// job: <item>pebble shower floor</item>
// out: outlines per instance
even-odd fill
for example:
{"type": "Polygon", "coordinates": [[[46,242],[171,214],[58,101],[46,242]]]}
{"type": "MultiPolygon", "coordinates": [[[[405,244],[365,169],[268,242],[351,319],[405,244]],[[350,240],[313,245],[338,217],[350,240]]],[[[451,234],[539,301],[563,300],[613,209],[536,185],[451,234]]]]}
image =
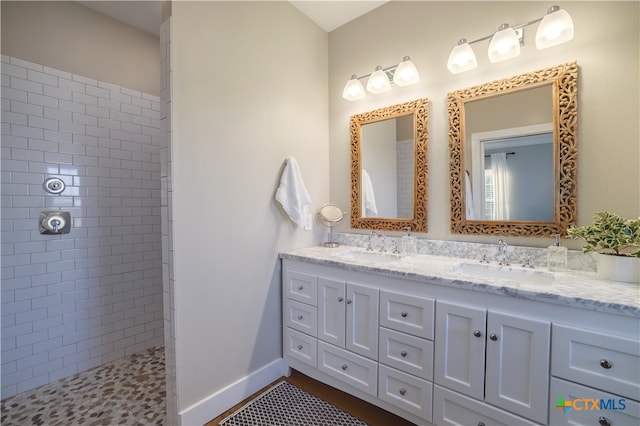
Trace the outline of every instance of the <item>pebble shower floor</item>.
{"type": "Polygon", "coordinates": [[[165,368],[163,347],[156,347],[132,355],[16,395],[2,401],[0,423],[4,426],[44,425],[48,426],[93,425],[163,425],[165,418],[165,368]]]}

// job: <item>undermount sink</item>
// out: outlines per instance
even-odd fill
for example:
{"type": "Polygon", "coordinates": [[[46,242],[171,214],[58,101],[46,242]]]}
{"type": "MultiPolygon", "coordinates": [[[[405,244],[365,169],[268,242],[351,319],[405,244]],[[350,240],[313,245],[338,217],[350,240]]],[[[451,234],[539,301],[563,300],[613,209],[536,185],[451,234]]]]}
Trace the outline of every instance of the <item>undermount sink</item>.
{"type": "Polygon", "coordinates": [[[514,281],[545,284],[553,282],[554,278],[553,274],[545,271],[541,271],[510,266],[505,266],[471,263],[461,263],[451,268],[449,272],[459,274],[477,277],[482,277],[494,279],[506,279],[514,281]]]}
{"type": "Polygon", "coordinates": [[[335,256],[344,259],[361,260],[380,263],[389,263],[397,261],[403,258],[399,254],[378,252],[370,251],[352,251],[348,251],[340,253],[335,256]]]}

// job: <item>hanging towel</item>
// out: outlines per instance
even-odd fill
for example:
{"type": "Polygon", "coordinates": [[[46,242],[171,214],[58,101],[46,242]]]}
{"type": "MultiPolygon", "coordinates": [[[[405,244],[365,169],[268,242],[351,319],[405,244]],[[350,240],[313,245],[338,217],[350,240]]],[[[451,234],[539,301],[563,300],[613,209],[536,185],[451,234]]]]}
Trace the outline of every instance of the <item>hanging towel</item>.
{"type": "Polygon", "coordinates": [[[286,164],[280,180],[280,184],[275,194],[275,198],[282,206],[293,222],[300,226],[304,225],[304,207],[309,204],[311,200],[303,181],[298,164],[294,157],[288,157],[285,161],[286,164]]]}
{"type": "Polygon", "coordinates": [[[465,185],[466,193],[466,198],[465,202],[466,206],[466,220],[475,220],[477,219],[474,206],[473,194],[470,180],[471,180],[470,176],[468,171],[466,171],[465,185]]]}
{"type": "Polygon", "coordinates": [[[361,211],[362,217],[366,217],[377,216],[378,213],[375,198],[374,190],[371,179],[369,175],[364,168],[362,170],[362,181],[361,188],[362,206],[361,211]]]}

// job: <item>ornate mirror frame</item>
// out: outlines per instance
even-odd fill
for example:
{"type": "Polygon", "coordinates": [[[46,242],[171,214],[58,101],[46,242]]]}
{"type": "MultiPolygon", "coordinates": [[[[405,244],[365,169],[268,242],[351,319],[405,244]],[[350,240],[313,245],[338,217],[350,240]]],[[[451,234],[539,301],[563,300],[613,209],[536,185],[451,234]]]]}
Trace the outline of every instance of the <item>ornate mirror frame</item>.
{"type": "Polygon", "coordinates": [[[451,195],[451,232],[457,234],[512,235],[534,237],[548,237],[557,234],[565,235],[568,227],[576,223],[577,213],[577,83],[578,71],[576,61],[552,67],[448,93],[450,181],[451,195]],[[553,101],[554,183],[555,190],[554,211],[554,220],[549,222],[527,221],[504,221],[466,220],[465,179],[465,103],[502,94],[519,91],[549,84],[552,85],[553,101]]]}
{"type": "Polygon", "coordinates": [[[427,182],[428,168],[426,159],[428,142],[428,98],[422,98],[416,100],[355,115],[350,118],[351,154],[351,227],[355,229],[366,229],[396,231],[405,231],[408,226],[415,232],[427,232],[427,182]],[[406,218],[362,217],[361,207],[362,133],[362,125],[395,118],[413,113],[414,166],[414,201],[413,218],[406,218]]]}

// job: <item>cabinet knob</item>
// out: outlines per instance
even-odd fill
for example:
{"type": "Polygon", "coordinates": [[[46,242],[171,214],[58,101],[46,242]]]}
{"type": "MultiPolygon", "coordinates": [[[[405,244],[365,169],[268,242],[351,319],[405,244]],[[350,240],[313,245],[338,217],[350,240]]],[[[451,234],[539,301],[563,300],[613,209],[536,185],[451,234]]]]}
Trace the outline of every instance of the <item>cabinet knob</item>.
{"type": "Polygon", "coordinates": [[[610,369],[612,366],[611,362],[606,359],[601,359],[599,362],[600,366],[605,369],[610,369]]]}
{"type": "Polygon", "coordinates": [[[346,303],[349,304],[353,303],[351,302],[353,301],[349,298],[350,299],[347,299],[346,303]]]}
{"type": "Polygon", "coordinates": [[[341,367],[342,370],[347,370],[348,366],[345,364],[344,363],[341,367]]]}
{"type": "Polygon", "coordinates": [[[403,396],[406,394],[406,390],[403,388],[402,387],[399,391],[400,395],[404,395],[403,396]]]}
{"type": "Polygon", "coordinates": [[[303,288],[303,285],[300,285],[296,288],[299,290],[303,290],[304,286],[303,288]]]}
{"type": "Polygon", "coordinates": [[[337,298],[338,302],[343,302],[344,300],[344,298],[340,296],[340,297],[337,298]]]}
{"type": "Polygon", "coordinates": [[[598,417],[598,421],[599,425],[604,426],[610,426],[612,425],[611,421],[607,418],[603,416],[598,417]]]}
{"type": "Polygon", "coordinates": [[[303,319],[303,315],[298,315],[297,318],[298,320],[302,320],[303,319]]]}
{"type": "Polygon", "coordinates": [[[476,337],[481,337],[482,335],[481,331],[479,330],[474,330],[473,335],[476,337]]]}
{"type": "Polygon", "coordinates": [[[401,317],[405,318],[409,315],[408,314],[406,311],[402,311],[404,312],[401,312],[401,317]]]}
{"type": "Polygon", "coordinates": [[[489,337],[491,341],[496,341],[498,340],[498,336],[494,333],[491,333],[489,337]]]}
{"type": "Polygon", "coordinates": [[[408,355],[407,351],[403,351],[400,353],[401,357],[405,358],[403,357],[406,357],[408,355]]]}
{"type": "Polygon", "coordinates": [[[479,422],[478,422],[477,426],[485,426],[485,423],[481,421],[479,422]]]}
{"type": "Polygon", "coordinates": [[[297,348],[298,350],[302,350],[303,349],[303,345],[298,345],[297,348]]]}

